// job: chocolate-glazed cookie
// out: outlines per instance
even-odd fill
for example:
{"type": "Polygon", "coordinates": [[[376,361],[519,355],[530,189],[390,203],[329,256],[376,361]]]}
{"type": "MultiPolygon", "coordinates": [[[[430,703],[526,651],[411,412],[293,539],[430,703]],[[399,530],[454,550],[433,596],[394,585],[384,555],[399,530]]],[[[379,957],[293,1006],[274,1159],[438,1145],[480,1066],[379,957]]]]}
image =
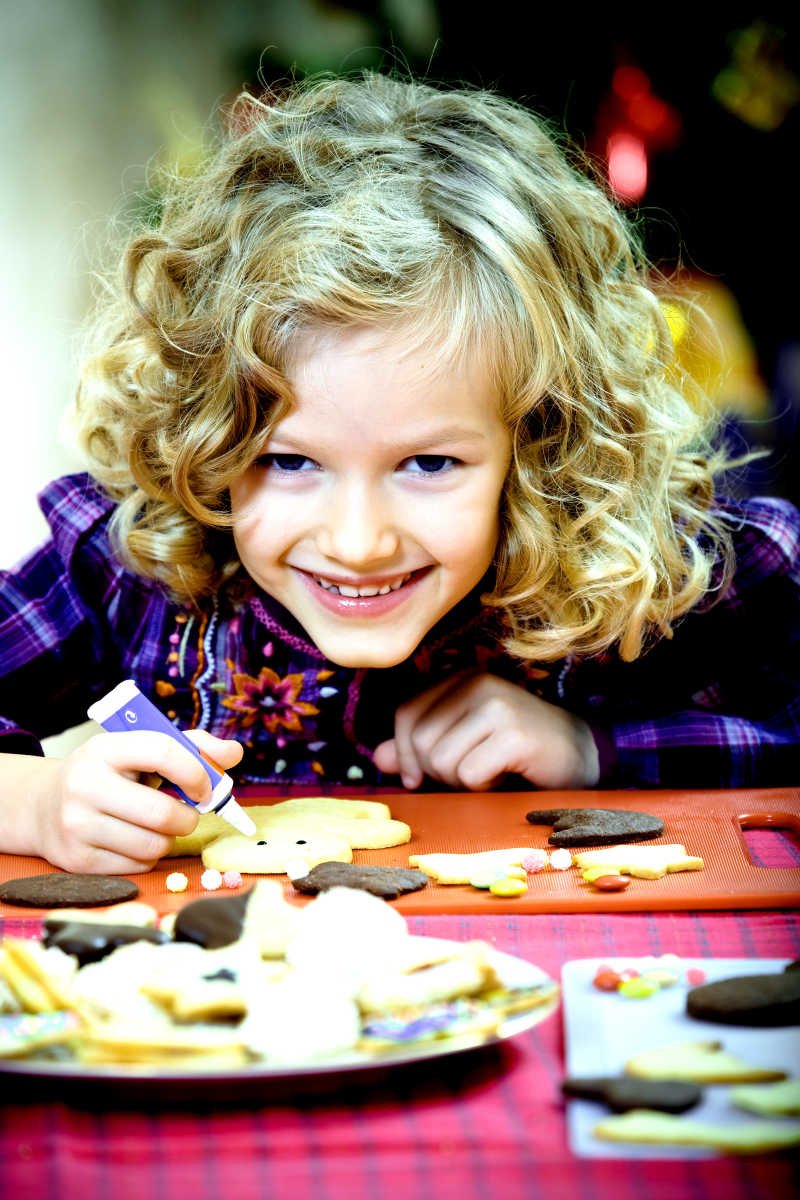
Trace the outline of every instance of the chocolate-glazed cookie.
{"type": "Polygon", "coordinates": [[[231,897],[203,898],[190,902],[179,911],[174,924],[174,940],[192,942],[208,949],[215,949],[235,942],[241,935],[245,911],[252,889],[231,897]]]}
{"type": "Polygon", "coordinates": [[[118,925],[96,922],[61,921],[57,918],[47,918],[44,923],[42,941],[46,947],[55,946],[78,959],[80,966],[99,961],[120,946],[143,940],[158,944],[166,943],[171,940],[164,931],[151,927],[136,925],[118,925]]]}
{"type": "Polygon", "coordinates": [[[105,906],[131,900],[139,894],[138,886],[125,877],[55,872],[8,881],[0,886],[0,901],[13,905],[44,908],[105,906]]]}
{"type": "Polygon", "coordinates": [[[526,820],[533,824],[553,825],[553,833],[547,838],[550,844],[564,847],[614,844],[621,841],[629,842],[645,840],[661,836],[664,831],[664,822],[651,814],[635,811],[588,808],[584,809],[552,809],[532,810],[526,814],[526,820]]]}
{"type": "Polygon", "coordinates": [[[697,1105],[702,1097],[702,1090],[699,1085],[680,1081],[639,1079],[620,1076],[606,1077],[568,1078],[562,1082],[562,1092],[567,1096],[597,1100],[604,1103],[616,1113],[638,1108],[643,1108],[678,1114],[684,1112],[697,1105]]]}

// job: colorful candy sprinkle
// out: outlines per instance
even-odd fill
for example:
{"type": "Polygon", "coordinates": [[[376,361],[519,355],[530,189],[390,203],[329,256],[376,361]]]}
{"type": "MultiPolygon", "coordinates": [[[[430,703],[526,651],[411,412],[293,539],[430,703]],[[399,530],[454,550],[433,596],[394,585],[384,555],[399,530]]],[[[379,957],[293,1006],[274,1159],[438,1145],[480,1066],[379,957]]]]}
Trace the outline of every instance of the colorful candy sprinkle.
{"type": "Polygon", "coordinates": [[[553,869],[560,871],[567,870],[572,864],[572,856],[569,850],[565,848],[560,848],[550,853],[550,864],[553,869]]]}
{"type": "Polygon", "coordinates": [[[633,998],[645,998],[650,996],[658,990],[658,984],[649,981],[641,976],[637,976],[622,980],[617,990],[623,995],[633,998]]]}
{"type": "Polygon", "coordinates": [[[470,886],[480,889],[489,889],[493,883],[508,878],[503,870],[499,870],[495,868],[489,867],[477,870],[470,876],[469,881],[470,886]]]}
{"type": "Polygon", "coordinates": [[[206,890],[218,890],[222,884],[222,875],[217,869],[207,869],[201,876],[200,880],[202,887],[206,890]]]}
{"type": "Polygon", "coordinates": [[[495,881],[489,885],[489,891],[494,895],[504,897],[512,897],[520,895],[527,890],[527,883],[518,879],[507,877],[495,881]]]}
{"type": "Polygon", "coordinates": [[[521,865],[527,873],[532,874],[537,873],[543,870],[547,864],[548,860],[548,856],[545,850],[541,849],[532,849],[522,858],[521,865]]]}
{"type": "Polygon", "coordinates": [[[655,984],[657,987],[664,988],[672,986],[677,983],[680,976],[678,971],[666,967],[660,968],[657,967],[643,972],[640,978],[644,979],[655,984]]]}
{"type": "Polygon", "coordinates": [[[242,883],[242,876],[238,871],[232,870],[228,870],[222,874],[222,882],[225,887],[229,889],[235,889],[241,887],[242,883]]]}
{"type": "Polygon", "coordinates": [[[302,878],[309,874],[309,866],[306,860],[299,858],[292,858],[287,862],[286,869],[286,874],[290,880],[302,878]]]}
{"type": "Polygon", "coordinates": [[[55,1011],[41,1014],[5,1014],[0,1017],[0,1057],[10,1057],[37,1044],[60,1041],[77,1030],[80,1024],[79,1018],[71,1011],[55,1011]]]}
{"type": "Polygon", "coordinates": [[[630,883],[630,877],[617,874],[603,874],[591,880],[592,886],[599,890],[613,892],[621,891],[627,888],[630,883]]]}
{"type": "Polygon", "coordinates": [[[594,865],[583,870],[581,874],[583,879],[588,882],[593,882],[596,878],[609,874],[609,867],[606,865],[594,865]]]}
{"type": "Polygon", "coordinates": [[[686,972],[686,981],[691,986],[696,986],[705,983],[707,978],[706,972],[700,968],[689,968],[686,972]]]}
{"type": "Polygon", "coordinates": [[[622,981],[621,975],[610,967],[606,965],[601,965],[597,970],[593,980],[593,985],[600,990],[607,991],[616,991],[622,981]]]}
{"type": "Polygon", "coordinates": [[[168,875],[165,882],[166,889],[170,892],[177,893],[185,891],[188,885],[188,879],[186,875],[180,872],[175,872],[168,875]]]}

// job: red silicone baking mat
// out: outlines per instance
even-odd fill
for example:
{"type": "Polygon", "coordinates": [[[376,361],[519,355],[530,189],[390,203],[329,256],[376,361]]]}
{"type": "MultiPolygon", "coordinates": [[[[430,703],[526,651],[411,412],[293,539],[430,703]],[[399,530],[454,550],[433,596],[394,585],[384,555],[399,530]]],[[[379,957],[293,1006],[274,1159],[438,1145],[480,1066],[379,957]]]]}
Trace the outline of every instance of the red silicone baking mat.
{"type": "MultiPolygon", "coordinates": [[[[423,890],[400,897],[392,904],[405,913],[553,912],[557,913],[800,907],[800,868],[756,866],[752,861],[741,829],[772,826],[800,836],[800,788],[725,791],[665,791],[382,794],[372,797],[389,804],[393,816],[411,825],[412,842],[386,850],[354,851],[354,861],[407,867],[410,853],[465,852],[522,846],[546,847],[550,826],[528,824],[525,813],[534,809],[596,807],[645,811],[664,819],[665,834],[644,844],[682,843],[690,855],[703,857],[704,869],[670,874],[659,880],[632,879],[627,891],[603,894],[584,882],[575,868],[562,872],[549,869],[529,877],[526,893],[508,900],[468,886],[442,886],[431,883],[423,890]]],[[[193,897],[210,894],[199,885],[203,866],[198,858],[167,858],[146,875],[131,876],[140,887],[141,898],[161,911],[174,911],[193,897]],[[186,874],[190,882],[185,893],[171,894],[165,888],[166,875],[177,870],[186,874]]],[[[40,859],[0,854],[0,881],[54,870],[40,859]]],[[[242,804],[269,803],[281,798],[253,787],[236,793],[242,804]]],[[[35,915],[41,911],[0,904],[0,915],[35,915]]],[[[297,897],[286,880],[287,897],[297,897]]]]}

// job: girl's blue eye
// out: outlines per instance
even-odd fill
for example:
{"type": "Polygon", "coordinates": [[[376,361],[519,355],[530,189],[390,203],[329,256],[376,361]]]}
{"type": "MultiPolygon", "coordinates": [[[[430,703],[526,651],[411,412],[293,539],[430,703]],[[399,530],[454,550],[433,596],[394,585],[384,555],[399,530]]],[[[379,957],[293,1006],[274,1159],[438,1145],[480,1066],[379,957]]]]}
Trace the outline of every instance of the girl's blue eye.
{"type": "Polygon", "coordinates": [[[457,460],[450,456],[433,454],[419,454],[406,459],[404,465],[411,473],[428,474],[440,473],[456,464],[457,460]]]}
{"type": "Polygon", "coordinates": [[[276,469],[281,472],[294,473],[312,468],[315,464],[304,455],[289,453],[268,453],[260,456],[256,461],[259,466],[276,469]]]}

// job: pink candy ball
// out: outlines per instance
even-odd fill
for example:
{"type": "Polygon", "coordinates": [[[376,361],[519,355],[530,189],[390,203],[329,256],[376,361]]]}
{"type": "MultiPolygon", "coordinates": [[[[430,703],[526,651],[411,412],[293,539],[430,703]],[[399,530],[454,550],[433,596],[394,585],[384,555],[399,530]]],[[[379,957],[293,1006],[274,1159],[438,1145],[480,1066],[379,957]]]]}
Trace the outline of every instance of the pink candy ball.
{"type": "Polygon", "coordinates": [[[242,884],[242,876],[238,871],[230,870],[224,873],[222,877],[222,882],[226,888],[233,889],[240,887],[242,884]]]}
{"type": "Polygon", "coordinates": [[[522,858],[521,863],[524,870],[528,873],[537,873],[544,869],[548,860],[547,854],[544,850],[538,849],[532,849],[522,858]]]}

